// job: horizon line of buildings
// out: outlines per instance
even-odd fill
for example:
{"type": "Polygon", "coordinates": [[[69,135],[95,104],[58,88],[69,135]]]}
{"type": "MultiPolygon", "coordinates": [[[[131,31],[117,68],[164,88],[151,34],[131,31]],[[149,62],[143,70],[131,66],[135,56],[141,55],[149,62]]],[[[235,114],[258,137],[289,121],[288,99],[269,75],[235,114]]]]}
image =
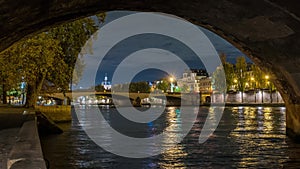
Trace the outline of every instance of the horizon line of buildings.
{"type": "MultiPolygon", "coordinates": [[[[181,78],[176,78],[175,80],[177,84],[175,86],[173,82],[169,82],[171,83],[171,87],[169,91],[164,91],[166,92],[170,92],[178,91],[178,90],[184,92],[212,92],[212,85],[211,78],[205,69],[189,69],[184,71],[181,78]],[[177,90],[172,90],[176,88],[177,90]]],[[[111,89],[113,85],[108,79],[107,75],[106,73],[104,79],[101,83],[105,90],[111,90],[111,89]]],[[[156,85],[162,81],[160,80],[155,80],[157,81],[149,82],[147,81],[150,87],[152,88],[156,88],[156,85]]]]}

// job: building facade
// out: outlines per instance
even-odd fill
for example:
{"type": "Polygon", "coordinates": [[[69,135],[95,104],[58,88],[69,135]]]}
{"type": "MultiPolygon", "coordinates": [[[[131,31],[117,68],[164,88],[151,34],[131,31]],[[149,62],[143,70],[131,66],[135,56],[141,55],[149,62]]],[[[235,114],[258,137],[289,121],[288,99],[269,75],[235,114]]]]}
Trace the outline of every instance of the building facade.
{"type": "Polygon", "coordinates": [[[109,82],[108,79],[107,74],[105,74],[104,81],[100,84],[103,85],[104,89],[107,90],[111,90],[111,86],[112,87],[110,80],[109,82]]]}
{"type": "Polygon", "coordinates": [[[185,70],[181,79],[177,79],[177,86],[181,88],[182,92],[211,92],[212,88],[211,78],[209,76],[206,70],[202,69],[191,69],[189,70],[185,70]]]}

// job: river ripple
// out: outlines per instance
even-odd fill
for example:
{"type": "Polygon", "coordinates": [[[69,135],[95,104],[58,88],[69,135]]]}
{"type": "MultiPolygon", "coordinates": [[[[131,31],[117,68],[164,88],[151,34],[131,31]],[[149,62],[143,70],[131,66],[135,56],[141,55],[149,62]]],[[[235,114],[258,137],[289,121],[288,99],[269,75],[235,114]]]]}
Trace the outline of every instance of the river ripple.
{"type": "MultiPolygon", "coordinates": [[[[210,137],[204,144],[198,144],[198,138],[207,115],[211,108],[207,107],[202,107],[196,121],[191,131],[180,144],[160,155],[141,159],[134,159],[121,157],[107,152],[98,146],[88,137],[75,119],[72,123],[60,124],[65,132],[60,135],[50,135],[41,137],[44,154],[46,159],[49,160],[51,169],[80,169],[117,168],[122,169],[128,168],[132,169],[137,168],[161,168],[165,169],[180,168],[299,168],[300,164],[300,145],[294,143],[285,136],[285,107],[226,107],[223,116],[216,131],[210,137]]],[[[168,107],[165,113],[149,127],[149,125],[136,127],[126,123],[118,114],[115,109],[103,110],[103,114],[112,126],[118,129],[125,134],[141,137],[146,137],[155,134],[159,134],[171,121],[175,119],[179,108],[173,107],[168,107]]],[[[87,109],[81,109],[87,112],[94,111],[94,107],[87,109]]],[[[109,135],[105,130],[103,134],[109,135]]],[[[179,129],[174,128],[175,133],[179,129]]],[[[90,122],[85,121],[86,124],[90,122]]],[[[166,140],[166,147],[168,143],[166,140]]]]}

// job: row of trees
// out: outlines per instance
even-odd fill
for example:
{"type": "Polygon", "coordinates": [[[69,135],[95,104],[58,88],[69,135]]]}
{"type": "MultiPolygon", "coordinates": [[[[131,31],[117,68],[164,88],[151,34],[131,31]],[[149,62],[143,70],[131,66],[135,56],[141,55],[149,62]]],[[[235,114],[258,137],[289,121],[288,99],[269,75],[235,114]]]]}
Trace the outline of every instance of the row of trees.
{"type": "Polygon", "coordinates": [[[226,61],[226,56],[225,54],[221,54],[220,56],[224,70],[225,75],[221,73],[221,69],[217,69],[213,74],[215,80],[214,84],[216,89],[223,92],[226,91],[230,91],[232,90],[237,91],[241,91],[242,93],[247,90],[254,90],[254,91],[258,90],[267,89],[271,91],[277,90],[276,89],[274,85],[271,81],[270,82],[271,78],[270,73],[266,72],[262,72],[260,68],[256,65],[247,63],[245,57],[237,57],[236,59],[236,63],[234,64],[230,63],[226,61]],[[222,79],[226,78],[226,86],[223,82],[222,79]]]}
{"type": "MultiPolygon", "coordinates": [[[[145,93],[149,93],[151,90],[151,86],[148,84],[150,83],[145,81],[142,81],[138,82],[133,82],[125,84],[117,84],[113,86],[111,90],[115,92],[119,92],[126,91],[129,89],[129,92],[138,93],[138,92],[145,93]]],[[[168,78],[164,78],[160,80],[155,84],[154,85],[155,87],[153,88],[153,85],[152,87],[154,90],[154,88],[163,91],[169,91],[171,87],[171,83],[168,78]]],[[[104,87],[104,86],[100,84],[94,87],[95,91],[102,92],[107,91],[104,87]]]]}
{"type": "Polygon", "coordinates": [[[82,59],[83,54],[90,52],[92,52],[92,41],[87,42],[88,47],[82,50],[82,48],[88,40],[98,29],[99,23],[103,22],[106,14],[100,14],[95,18],[90,17],[67,23],[30,37],[19,41],[0,53],[0,73],[1,77],[0,82],[2,86],[3,96],[3,102],[6,103],[6,92],[12,88],[18,88],[18,85],[22,82],[26,82],[26,92],[27,98],[25,106],[28,107],[34,107],[38,96],[42,90],[47,90],[48,93],[50,89],[62,92],[66,92],[69,88],[70,81],[75,82],[81,77],[84,66],[82,59]],[[76,59],[79,64],[75,67],[76,59]]]}
{"type": "Polygon", "coordinates": [[[150,89],[149,83],[145,81],[140,81],[142,82],[134,82],[123,84],[117,84],[112,87],[112,91],[117,92],[122,92],[130,90],[129,91],[129,92],[136,93],[140,93],[138,92],[145,93],[149,93],[151,88],[150,89]]]}

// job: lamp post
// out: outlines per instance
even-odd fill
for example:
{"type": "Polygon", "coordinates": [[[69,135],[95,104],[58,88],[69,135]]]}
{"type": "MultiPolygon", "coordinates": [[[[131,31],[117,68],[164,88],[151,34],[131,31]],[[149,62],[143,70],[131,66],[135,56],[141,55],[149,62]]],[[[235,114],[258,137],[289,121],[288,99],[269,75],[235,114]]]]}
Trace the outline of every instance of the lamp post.
{"type": "Polygon", "coordinates": [[[274,102],[273,101],[272,94],[272,88],[269,81],[267,83],[269,91],[270,91],[270,103],[274,102]]]}
{"type": "Polygon", "coordinates": [[[269,78],[269,76],[267,75],[265,75],[265,79],[268,80],[269,78]]]}
{"type": "Polygon", "coordinates": [[[171,83],[171,87],[170,85],[171,89],[171,93],[175,92],[173,90],[174,84],[173,83],[174,79],[175,78],[171,77],[169,79],[171,83]]]}
{"type": "MultiPolygon", "coordinates": [[[[269,76],[267,75],[265,75],[265,78],[268,83],[269,76]]],[[[262,103],[264,103],[263,99],[264,99],[263,93],[264,93],[262,89],[262,103]]]]}
{"type": "MultiPolygon", "coordinates": [[[[237,81],[238,83],[237,79],[234,79],[233,83],[234,81],[234,88],[236,92],[237,89],[237,81]]],[[[237,103],[237,94],[235,95],[236,99],[235,97],[236,100],[235,100],[237,103]]]]}
{"type": "Polygon", "coordinates": [[[252,77],[251,76],[252,85],[254,92],[255,102],[256,104],[256,83],[254,78],[252,77]],[[254,85],[253,86],[253,84],[254,84],[254,85]]]}
{"type": "Polygon", "coordinates": [[[246,81],[245,86],[248,90],[249,86],[249,83],[247,82],[246,81]]]}
{"type": "Polygon", "coordinates": [[[234,85],[235,91],[237,88],[237,81],[238,83],[237,79],[234,79],[234,85]]]}

